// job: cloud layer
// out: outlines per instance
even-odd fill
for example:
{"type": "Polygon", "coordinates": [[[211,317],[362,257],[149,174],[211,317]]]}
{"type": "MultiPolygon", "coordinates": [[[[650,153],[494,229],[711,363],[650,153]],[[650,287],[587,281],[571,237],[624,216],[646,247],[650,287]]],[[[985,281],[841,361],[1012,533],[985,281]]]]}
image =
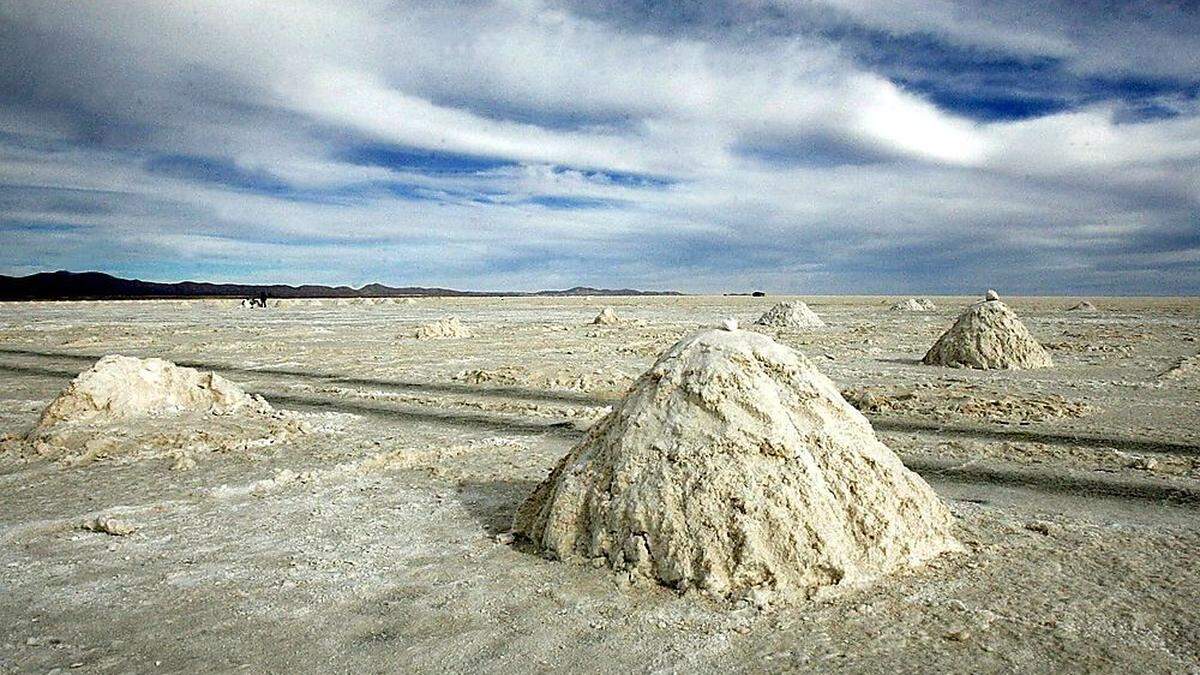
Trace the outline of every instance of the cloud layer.
{"type": "Polygon", "coordinates": [[[420,284],[482,289],[528,289],[575,285],[669,287],[698,292],[762,288],[779,292],[954,292],[992,285],[1016,293],[1200,293],[1200,12],[1185,4],[962,2],[883,3],[864,0],[743,1],[722,3],[388,2],[238,2],[5,3],[0,9],[0,154],[0,272],[17,273],[53,268],[98,269],[146,278],[420,284]]]}

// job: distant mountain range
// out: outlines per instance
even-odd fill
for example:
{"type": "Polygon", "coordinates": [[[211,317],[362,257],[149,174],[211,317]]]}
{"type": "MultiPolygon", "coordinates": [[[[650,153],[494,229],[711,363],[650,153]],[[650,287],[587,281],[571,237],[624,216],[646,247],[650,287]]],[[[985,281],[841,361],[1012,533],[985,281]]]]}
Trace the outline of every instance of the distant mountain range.
{"type": "Polygon", "coordinates": [[[17,277],[0,275],[0,300],[123,299],[148,298],[189,298],[212,297],[241,298],[257,297],[264,292],[271,298],[424,297],[599,296],[683,295],[675,291],[645,291],[630,289],[600,289],[587,287],[531,292],[488,292],[419,287],[394,287],[373,283],[356,289],[348,286],[230,284],[186,281],[174,283],[163,283],[124,279],[100,272],[82,272],[56,271],[17,277]]]}

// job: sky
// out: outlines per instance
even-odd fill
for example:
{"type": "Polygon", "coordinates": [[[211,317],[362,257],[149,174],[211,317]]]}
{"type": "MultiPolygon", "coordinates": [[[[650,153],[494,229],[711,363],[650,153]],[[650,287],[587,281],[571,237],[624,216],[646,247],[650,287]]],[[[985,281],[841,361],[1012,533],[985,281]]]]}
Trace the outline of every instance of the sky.
{"type": "Polygon", "coordinates": [[[55,2],[0,0],[0,274],[95,270],[151,280],[418,285],[483,290],[531,290],[585,285],[718,293],[760,289],[775,293],[973,293],[989,287],[1011,294],[1200,294],[1200,2],[1061,0],[757,0],[697,2],[508,0],[449,2],[270,0],[55,2]]]}

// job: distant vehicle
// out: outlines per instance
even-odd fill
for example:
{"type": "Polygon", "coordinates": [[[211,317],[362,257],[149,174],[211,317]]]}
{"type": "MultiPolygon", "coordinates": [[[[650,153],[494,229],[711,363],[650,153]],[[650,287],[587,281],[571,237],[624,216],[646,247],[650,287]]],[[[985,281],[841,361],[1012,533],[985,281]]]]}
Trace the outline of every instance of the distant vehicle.
{"type": "Polygon", "coordinates": [[[268,295],[263,291],[257,298],[246,298],[241,301],[241,307],[246,308],[267,308],[268,295]]]}
{"type": "Polygon", "coordinates": [[[752,293],[752,297],[765,297],[765,292],[759,291],[755,291],[752,293]]]}

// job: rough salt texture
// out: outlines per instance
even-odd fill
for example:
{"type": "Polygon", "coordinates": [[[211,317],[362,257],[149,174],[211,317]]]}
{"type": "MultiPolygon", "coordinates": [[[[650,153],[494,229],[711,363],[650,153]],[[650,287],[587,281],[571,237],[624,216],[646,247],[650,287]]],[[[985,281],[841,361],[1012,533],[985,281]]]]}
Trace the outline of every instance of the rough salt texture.
{"type": "Polygon", "coordinates": [[[435,322],[419,325],[413,335],[418,339],[434,339],[467,338],[472,336],[469,330],[465,328],[457,318],[442,318],[435,322]]]}
{"type": "Polygon", "coordinates": [[[102,358],[90,369],[80,374],[43,412],[36,428],[43,429],[65,422],[80,421],[95,417],[121,417],[166,411],[202,411],[217,414],[227,414],[246,408],[269,410],[269,405],[261,399],[252,396],[218,374],[178,366],[168,361],[155,358],[144,359],[110,354],[102,358]]]}
{"type": "Polygon", "coordinates": [[[595,325],[618,325],[621,321],[620,319],[616,314],[612,307],[605,307],[594,319],[592,323],[595,325]]]}
{"type": "Polygon", "coordinates": [[[952,326],[939,338],[922,359],[923,364],[982,369],[1030,369],[1053,366],[1052,359],[1011,309],[999,300],[987,300],[972,306],[960,315],[952,326]]]}
{"type": "Polygon", "coordinates": [[[932,301],[926,298],[910,298],[893,304],[890,308],[891,311],[906,311],[917,312],[932,311],[937,308],[932,301]]]}
{"type": "Polygon", "coordinates": [[[1158,375],[1160,379],[1176,381],[1193,384],[1200,383],[1200,354],[1180,358],[1175,364],[1158,375]]]}
{"type": "Polygon", "coordinates": [[[825,326],[824,321],[803,302],[799,301],[779,302],[760,317],[754,324],[758,325],[783,328],[815,328],[825,326]]]}
{"type": "Polygon", "coordinates": [[[717,596],[735,597],[765,589],[787,597],[821,586],[858,583],[959,548],[951,533],[953,517],[929,486],[877,439],[869,423],[805,357],[763,335],[745,331],[707,330],[687,336],[663,354],[610,415],[600,420],[518,509],[513,530],[559,558],[597,558],[617,570],[643,575],[678,589],[697,588],[717,596]]]}
{"type": "Polygon", "coordinates": [[[89,531],[107,534],[114,536],[126,536],[132,534],[137,531],[137,526],[130,522],[107,516],[102,515],[89,519],[82,524],[81,528],[89,531]]]}

